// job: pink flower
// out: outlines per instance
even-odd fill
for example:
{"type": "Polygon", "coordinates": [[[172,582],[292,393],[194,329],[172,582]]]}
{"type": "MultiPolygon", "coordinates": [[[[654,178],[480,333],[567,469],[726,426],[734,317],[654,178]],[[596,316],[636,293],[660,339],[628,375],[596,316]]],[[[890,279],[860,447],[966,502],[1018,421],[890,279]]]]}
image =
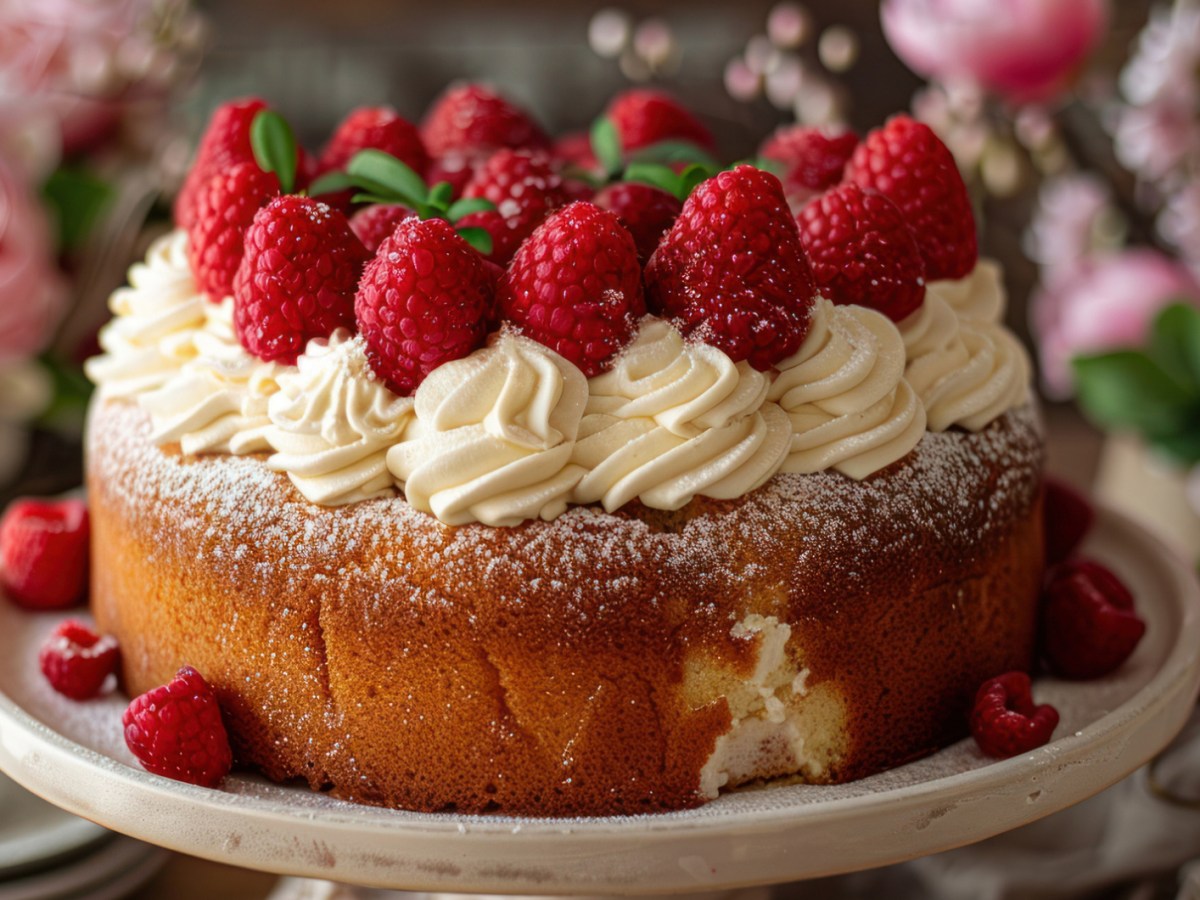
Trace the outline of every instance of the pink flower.
{"type": "Polygon", "coordinates": [[[62,315],[66,298],[62,279],[53,259],[53,243],[43,211],[28,185],[16,176],[8,164],[0,159],[0,365],[32,356],[45,348],[62,315]]]}
{"type": "Polygon", "coordinates": [[[1161,253],[1141,247],[1108,254],[1085,257],[1074,266],[1059,271],[1032,296],[1030,309],[1042,367],[1042,378],[1047,394],[1056,398],[1068,398],[1073,391],[1070,361],[1075,355],[1143,345],[1156,312],[1171,302],[1181,300],[1200,306],[1200,286],[1187,268],[1161,253]]]}
{"type": "Polygon", "coordinates": [[[1099,40],[1107,23],[1107,0],[884,0],[881,9],[882,26],[891,48],[917,73],[940,80],[967,79],[1018,103],[1046,99],[1062,88],[1099,40]]]}
{"type": "Polygon", "coordinates": [[[1026,236],[1027,254],[1043,267],[1043,277],[1053,278],[1055,272],[1074,269],[1081,259],[1094,251],[1104,217],[1112,214],[1110,187],[1096,175],[1089,173],[1074,173],[1050,178],[1043,182],[1030,226],[1026,236]]]}

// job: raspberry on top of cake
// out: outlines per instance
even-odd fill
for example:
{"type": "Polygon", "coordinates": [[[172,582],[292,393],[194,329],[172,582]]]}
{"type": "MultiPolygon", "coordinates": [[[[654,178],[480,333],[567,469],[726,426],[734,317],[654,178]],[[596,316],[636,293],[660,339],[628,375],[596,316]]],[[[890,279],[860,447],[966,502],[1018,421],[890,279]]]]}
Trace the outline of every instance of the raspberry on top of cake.
{"type": "Polygon", "coordinates": [[[612,145],[557,155],[530,116],[481,85],[449,90],[419,129],[385,107],[353,110],[317,158],[295,145],[285,122],[259,99],[233,101],[216,112],[175,210],[179,229],[158,242],[111,301],[115,317],[100,336],[104,354],[87,364],[103,395],[134,400],[151,414],[155,442],[180,445],[185,455],[262,453],[314,504],[337,505],[398,494],[448,524],[514,525],[531,518],[553,519],[574,503],[679,509],[695,497],[734,498],[753,491],[778,472],[834,471],[862,480],[909,454],[927,431],[979,430],[1028,399],[1029,360],[1001,321],[1004,291],[995,264],[978,260],[970,204],[950,153],[925,125],[901,115],[859,140],[797,127],[778,132],[763,148],[783,177],[746,164],[717,172],[708,131],[666,94],[630,91],[608,112],[612,145]],[[667,139],[693,143],[699,163],[671,168],[636,162],[634,151],[667,139]]]}

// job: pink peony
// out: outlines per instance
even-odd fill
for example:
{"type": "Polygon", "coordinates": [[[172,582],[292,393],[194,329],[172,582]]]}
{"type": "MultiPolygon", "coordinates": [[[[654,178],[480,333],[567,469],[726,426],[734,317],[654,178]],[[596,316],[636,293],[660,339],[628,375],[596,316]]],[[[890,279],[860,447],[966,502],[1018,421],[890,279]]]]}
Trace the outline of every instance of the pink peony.
{"type": "Polygon", "coordinates": [[[1049,397],[1068,398],[1073,391],[1070,361],[1075,355],[1143,345],[1156,312],[1173,301],[1184,300],[1200,307],[1200,286],[1186,267],[1158,252],[1140,247],[1102,255],[1094,255],[1058,272],[1031,297],[1030,310],[1040,355],[1043,383],[1049,397]]]}
{"type": "Polygon", "coordinates": [[[1016,102],[1045,100],[1062,88],[1100,39],[1107,22],[1107,0],[884,0],[880,11],[885,35],[896,54],[917,73],[941,80],[967,79],[1016,102]]]}
{"type": "Polygon", "coordinates": [[[53,258],[53,243],[43,211],[27,184],[16,176],[8,164],[0,159],[0,365],[29,357],[41,351],[51,338],[64,310],[65,294],[62,280],[53,258]]]}

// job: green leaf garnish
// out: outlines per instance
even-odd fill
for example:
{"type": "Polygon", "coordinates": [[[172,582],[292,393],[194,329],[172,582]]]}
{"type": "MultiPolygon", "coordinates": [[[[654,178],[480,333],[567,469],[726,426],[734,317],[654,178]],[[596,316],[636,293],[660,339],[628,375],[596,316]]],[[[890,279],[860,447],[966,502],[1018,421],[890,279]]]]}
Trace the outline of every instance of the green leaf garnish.
{"type": "Polygon", "coordinates": [[[631,155],[631,161],[669,164],[683,162],[696,163],[711,167],[715,172],[720,166],[716,159],[709,153],[694,143],[683,140],[665,140],[643,148],[631,155]]]}
{"type": "Polygon", "coordinates": [[[415,208],[428,202],[429,191],[423,179],[410,167],[397,158],[380,150],[368,149],[360,151],[351,159],[347,168],[348,173],[358,179],[355,183],[365,187],[364,180],[385,189],[382,193],[391,192],[395,194],[395,202],[405,203],[415,208]]]}
{"type": "Polygon", "coordinates": [[[623,164],[623,150],[620,135],[614,122],[609,117],[600,117],[592,126],[590,133],[590,141],[593,153],[605,173],[605,180],[609,180],[621,171],[623,164]]]}
{"type": "Polygon", "coordinates": [[[451,204],[447,210],[447,219],[453,223],[466,216],[475,213],[496,210],[495,204],[484,198],[462,198],[451,204]]]}
{"type": "Polygon", "coordinates": [[[1172,377],[1200,392],[1200,310],[1185,302],[1177,302],[1163,309],[1156,317],[1151,330],[1149,353],[1160,365],[1172,377]]]}
{"type": "Polygon", "coordinates": [[[695,187],[715,174],[715,170],[706,164],[691,164],[679,174],[664,164],[636,161],[629,164],[623,176],[624,181],[643,183],[659,189],[671,194],[682,202],[686,200],[695,187]]]}
{"type": "Polygon", "coordinates": [[[256,114],[252,122],[250,132],[251,146],[256,162],[263,171],[276,174],[283,194],[288,194],[293,191],[298,163],[298,147],[291,127],[283,117],[271,110],[262,110],[256,114]]]}
{"type": "Polygon", "coordinates": [[[453,186],[447,182],[443,181],[436,184],[429,190],[428,197],[428,201],[431,206],[444,210],[448,208],[453,199],[453,186]]]}
{"type": "Polygon", "coordinates": [[[466,227],[457,230],[461,237],[481,255],[487,256],[492,252],[493,242],[490,233],[485,229],[478,227],[466,227]]]}
{"type": "Polygon", "coordinates": [[[340,192],[359,186],[356,180],[346,172],[338,171],[333,171],[324,174],[315,180],[308,188],[308,194],[312,197],[340,192]]]}

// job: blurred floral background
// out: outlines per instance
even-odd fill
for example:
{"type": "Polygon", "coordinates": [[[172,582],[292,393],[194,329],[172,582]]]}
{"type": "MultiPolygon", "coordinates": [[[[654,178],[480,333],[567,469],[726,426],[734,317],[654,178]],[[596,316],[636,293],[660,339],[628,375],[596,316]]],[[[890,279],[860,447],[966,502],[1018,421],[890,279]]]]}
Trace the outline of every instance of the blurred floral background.
{"type": "Polygon", "coordinates": [[[1008,319],[1036,348],[1044,394],[1054,402],[1076,398],[1097,423],[1162,448],[1183,471],[1200,459],[1200,341],[1195,372],[1172,370],[1152,345],[1154,315],[1174,302],[1200,305],[1200,181],[1200,3],[1087,0],[903,0],[649,4],[449,2],[433,5],[373,0],[0,0],[0,482],[27,493],[59,490],[79,480],[78,441],[88,388],[78,369],[106,315],[106,299],[153,236],[168,227],[170,203],[208,113],[222,99],[252,93],[268,98],[315,148],[355,105],[389,104],[414,121],[449,81],[486,79],[530,109],[556,134],[586,128],[616,90],[645,81],[671,90],[713,128],[727,161],[752,156],[773,129],[791,122],[864,132],[905,108],[933,126],[953,150],[976,201],[983,254],[1002,260],[1011,300],[1008,319]],[[1113,383],[1137,385],[1114,399],[1113,383]]]}

